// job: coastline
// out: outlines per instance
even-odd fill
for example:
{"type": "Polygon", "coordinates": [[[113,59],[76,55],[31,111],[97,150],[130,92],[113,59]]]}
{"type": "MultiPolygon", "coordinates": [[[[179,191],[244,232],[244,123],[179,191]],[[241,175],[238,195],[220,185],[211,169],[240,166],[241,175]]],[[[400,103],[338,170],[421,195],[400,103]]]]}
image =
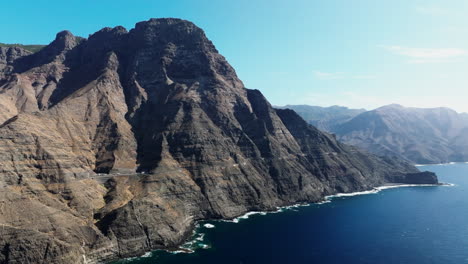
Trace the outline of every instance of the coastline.
{"type": "Polygon", "coordinates": [[[206,222],[220,222],[239,223],[239,221],[245,220],[254,215],[263,215],[280,213],[286,210],[292,210],[301,207],[307,207],[313,205],[319,205],[327,203],[331,203],[334,198],[360,196],[360,195],[377,194],[384,190],[390,189],[410,187],[434,187],[443,186],[450,187],[456,185],[449,183],[439,183],[437,184],[386,184],[381,186],[375,187],[370,190],[346,193],[338,193],[323,197],[323,200],[317,202],[303,203],[297,203],[292,205],[276,207],[276,210],[264,211],[250,211],[231,219],[211,219],[199,220],[195,222],[194,228],[192,231],[192,235],[187,238],[183,244],[176,248],[170,249],[157,249],[146,252],[142,255],[122,259],[118,261],[132,260],[139,258],[151,257],[154,253],[152,252],[163,251],[173,254],[183,253],[188,254],[194,253],[198,249],[207,249],[211,247],[204,240],[205,234],[198,229],[204,228],[211,229],[216,227],[216,225],[211,223],[203,223],[206,222]]]}
{"type": "Polygon", "coordinates": [[[437,166],[446,165],[463,164],[468,164],[468,161],[461,161],[457,162],[453,162],[441,163],[425,164],[414,164],[415,167],[430,166],[437,166]]]}

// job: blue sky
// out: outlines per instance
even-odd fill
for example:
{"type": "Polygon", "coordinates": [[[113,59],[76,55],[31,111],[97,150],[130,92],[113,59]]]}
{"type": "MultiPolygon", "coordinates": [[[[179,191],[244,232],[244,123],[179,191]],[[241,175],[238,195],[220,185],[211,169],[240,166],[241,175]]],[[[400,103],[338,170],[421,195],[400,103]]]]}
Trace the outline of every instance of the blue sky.
{"type": "Polygon", "coordinates": [[[103,27],[121,25],[129,29],[137,22],[154,17],[176,17],[191,20],[206,31],[208,36],[233,66],[247,87],[261,90],[273,105],[298,104],[307,104],[324,106],[335,105],[369,109],[391,103],[399,103],[407,106],[426,107],[446,106],[468,113],[468,0],[302,0],[141,0],[66,0],[28,0],[2,2],[2,14],[0,18],[0,42],[15,43],[49,43],[58,31],[67,29],[78,35],[85,37],[103,27]]]}

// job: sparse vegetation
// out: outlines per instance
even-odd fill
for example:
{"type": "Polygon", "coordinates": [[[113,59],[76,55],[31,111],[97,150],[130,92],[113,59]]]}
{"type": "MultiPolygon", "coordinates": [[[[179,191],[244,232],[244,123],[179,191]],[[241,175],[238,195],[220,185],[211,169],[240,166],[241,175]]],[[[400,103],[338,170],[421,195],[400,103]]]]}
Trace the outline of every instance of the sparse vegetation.
{"type": "Polygon", "coordinates": [[[20,47],[34,53],[39,51],[40,50],[47,45],[32,45],[14,44],[10,44],[0,43],[0,47],[20,47]]]}

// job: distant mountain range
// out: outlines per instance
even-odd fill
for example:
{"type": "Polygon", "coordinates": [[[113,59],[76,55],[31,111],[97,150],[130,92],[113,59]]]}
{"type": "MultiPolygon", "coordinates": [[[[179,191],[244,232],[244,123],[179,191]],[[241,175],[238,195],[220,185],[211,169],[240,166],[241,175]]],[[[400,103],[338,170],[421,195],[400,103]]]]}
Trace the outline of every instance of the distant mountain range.
{"type": "Polygon", "coordinates": [[[283,107],[276,107],[282,109],[292,109],[297,113],[305,120],[310,124],[323,131],[334,131],[337,126],[348,121],[354,117],[366,111],[366,109],[351,109],[346,107],[340,106],[336,106],[325,107],[305,105],[287,105],[283,107]]]}
{"type": "Polygon", "coordinates": [[[335,134],[340,141],[352,144],[379,155],[396,156],[415,163],[424,164],[468,161],[468,114],[460,113],[448,108],[422,108],[404,107],[400,105],[392,104],[369,111],[336,106],[324,107],[298,105],[284,107],[294,110],[311,124],[322,130],[335,134]]]}

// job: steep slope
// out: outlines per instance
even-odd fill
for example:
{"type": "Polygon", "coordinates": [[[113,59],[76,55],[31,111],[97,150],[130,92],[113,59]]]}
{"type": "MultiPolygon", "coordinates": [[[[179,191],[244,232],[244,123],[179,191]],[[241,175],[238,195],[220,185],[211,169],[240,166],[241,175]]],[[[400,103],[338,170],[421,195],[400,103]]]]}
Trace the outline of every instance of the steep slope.
{"type": "Polygon", "coordinates": [[[310,124],[323,131],[331,132],[339,125],[348,121],[354,117],[366,111],[365,109],[351,109],[346,107],[338,106],[323,107],[306,105],[287,105],[283,107],[275,107],[281,109],[292,109],[297,113],[305,120],[310,124]]]}
{"type": "Polygon", "coordinates": [[[448,108],[423,109],[419,108],[408,108],[397,105],[390,105],[360,114],[351,120],[336,127],[332,132],[337,134],[338,138],[344,142],[358,146],[380,155],[387,155],[400,157],[416,163],[443,163],[453,161],[468,161],[468,114],[459,114],[448,108]]]}
{"type": "Polygon", "coordinates": [[[176,19],[153,19],[139,24],[129,32],[121,27],[103,29],[83,41],[66,31],[59,33],[52,43],[35,54],[19,57],[8,63],[9,70],[0,80],[0,105],[6,109],[0,120],[0,247],[0,263],[94,263],[104,260],[136,255],[152,249],[175,247],[185,240],[193,228],[196,220],[210,218],[231,218],[252,210],[272,210],[279,206],[300,202],[318,201],[328,194],[365,190],[387,183],[438,183],[433,173],[422,173],[409,164],[393,159],[381,159],[340,143],[333,137],[310,126],[291,110],[274,110],[259,91],[246,89],[224,57],[220,55],[201,29],[187,21],[176,19]]]}

